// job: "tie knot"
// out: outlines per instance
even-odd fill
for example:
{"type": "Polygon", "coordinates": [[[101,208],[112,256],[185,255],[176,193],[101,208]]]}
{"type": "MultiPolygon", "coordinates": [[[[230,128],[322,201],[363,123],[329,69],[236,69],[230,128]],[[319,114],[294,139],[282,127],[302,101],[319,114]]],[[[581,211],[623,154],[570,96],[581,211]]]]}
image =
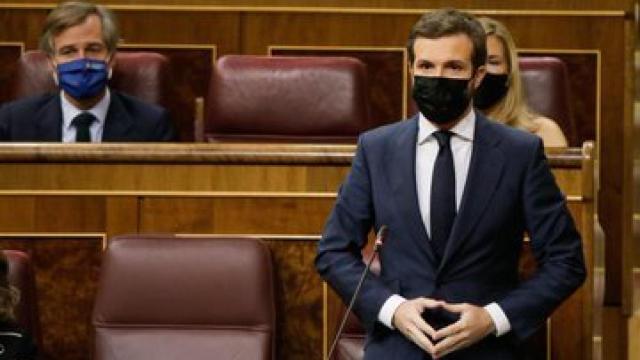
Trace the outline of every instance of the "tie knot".
{"type": "Polygon", "coordinates": [[[78,115],[72,120],[71,124],[77,128],[82,127],[89,127],[93,122],[97,120],[95,116],[92,114],[88,112],[83,112],[78,115]]]}
{"type": "Polygon", "coordinates": [[[433,134],[436,139],[437,140],[440,147],[446,146],[448,147],[450,143],[451,136],[454,134],[449,131],[445,130],[440,130],[433,133],[433,134]]]}

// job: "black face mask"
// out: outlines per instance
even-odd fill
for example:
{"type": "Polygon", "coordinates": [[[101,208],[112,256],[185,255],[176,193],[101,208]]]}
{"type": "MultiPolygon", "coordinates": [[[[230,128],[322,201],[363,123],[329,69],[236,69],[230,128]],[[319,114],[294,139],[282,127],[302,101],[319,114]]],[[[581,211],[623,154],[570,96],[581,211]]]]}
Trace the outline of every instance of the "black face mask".
{"type": "Polygon", "coordinates": [[[508,74],[495,74],[487,73],[483,79],[474,96],[474,104],[478,109],[485,110],[490,108],[503,99],[507,92],[509,87],[508,84],[508,74]]]}
{"type": "Polygon", "coordinates": [[[445,124],[457,119],[467,110],[471,99],[471,95],[468,86],[471,79],[459,79],[440,77],[414,76],[413,90],[412,92],[413,98],[422,114],[430,121],[437,124],[445,124]]]}

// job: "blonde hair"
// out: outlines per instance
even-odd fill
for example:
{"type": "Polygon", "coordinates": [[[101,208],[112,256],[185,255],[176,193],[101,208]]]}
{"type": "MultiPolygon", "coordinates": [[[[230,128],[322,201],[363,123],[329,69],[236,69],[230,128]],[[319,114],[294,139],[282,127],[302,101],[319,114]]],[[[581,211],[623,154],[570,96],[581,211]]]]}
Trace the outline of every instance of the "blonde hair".
{"type": "Polygon", "coordinates": [[[494,36],[499,40],[503,47],[508,67],[508,89],[506,95],[496,104],[486,110],[485,115],[496,120],[508,125],[526,130],[530,132],[536,132],[539,128],[533,121],[538,115],[532,112],[526,103],[523,89],[515,43],[507,28],[501,23],[491,18],[483,17],[478,19],[486,33],[487,37],[494,36]]]}
{"type": "Polygon", "coordinates": [[[4,253],[0,250],[0,321],[15,321],[14,310],[19,301],[20,293],[19,295],[19,290],[8,284],[8,262],[4,253]]]}

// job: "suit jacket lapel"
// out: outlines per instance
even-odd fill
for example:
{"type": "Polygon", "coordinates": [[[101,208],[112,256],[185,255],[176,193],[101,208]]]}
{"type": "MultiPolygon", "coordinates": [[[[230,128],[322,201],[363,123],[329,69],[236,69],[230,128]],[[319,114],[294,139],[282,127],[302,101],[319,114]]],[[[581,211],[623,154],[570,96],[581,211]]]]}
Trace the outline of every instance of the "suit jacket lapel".
{"type": "Polygon", "coordinates": [[[129,129],[135,124],[123,105],[119,95],[113,90],[111,94],[111,99],[104,126],[102,141],[128,141],[130,132],[129,129]]]}
{"type": "Polygon", "coordinates": [[[414,239],[425,252],[431,264],[437,264],[432,248],[428,243],[428,236],[420,212],[417,192],[415,167],[416,159],[416,147],[418,128],[418,116],[405,121],[406,122],[392,142],[392,150],[385,153],[386,157],[385,162],[388,168],[387,177],[393,194],[392,199],[398,212],[398,217],[406,222],[407,228],[414,239]]]}
{"type": "Polygon", "coordinates": [[[50,100],[34,115],[34,119],[38,119],[36,130],[37,131],[36,138],[46,142],[58,142],[62,141],[62,126],[63,122],[60,95],[51,96],[50,100]]]}
{"type": "Polygon", "coordinates": [[[474,137],[473,151],[470,166],[460,207],[454,223],[444,255],[440,264],[439,273],[444,268],[478,222],[494,194],[502,174],[505,160],[502,153],[496,146],[499,140],[492,132],[491,124],[479,113],[476,118],[476,127],[474,137]]]}

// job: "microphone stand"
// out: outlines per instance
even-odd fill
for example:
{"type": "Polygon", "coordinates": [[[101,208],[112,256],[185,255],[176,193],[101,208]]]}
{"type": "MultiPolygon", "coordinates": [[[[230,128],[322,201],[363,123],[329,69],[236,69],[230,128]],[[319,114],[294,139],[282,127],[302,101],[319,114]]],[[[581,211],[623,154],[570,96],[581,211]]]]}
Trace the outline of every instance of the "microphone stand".
{"type": "Polygon", "coordinates": [[[374,245],[372,254],[367,262],[366,266],[361,276],[354,293],[342,318],[341,323],[336,334],[326,360],[331,360],[339,339],[343,331],[350,313],[353,307],[358,294],[374,260],[377,256],[386,236],[388,229],[386,225],[382,225],[378,232],[374,245]]]}

